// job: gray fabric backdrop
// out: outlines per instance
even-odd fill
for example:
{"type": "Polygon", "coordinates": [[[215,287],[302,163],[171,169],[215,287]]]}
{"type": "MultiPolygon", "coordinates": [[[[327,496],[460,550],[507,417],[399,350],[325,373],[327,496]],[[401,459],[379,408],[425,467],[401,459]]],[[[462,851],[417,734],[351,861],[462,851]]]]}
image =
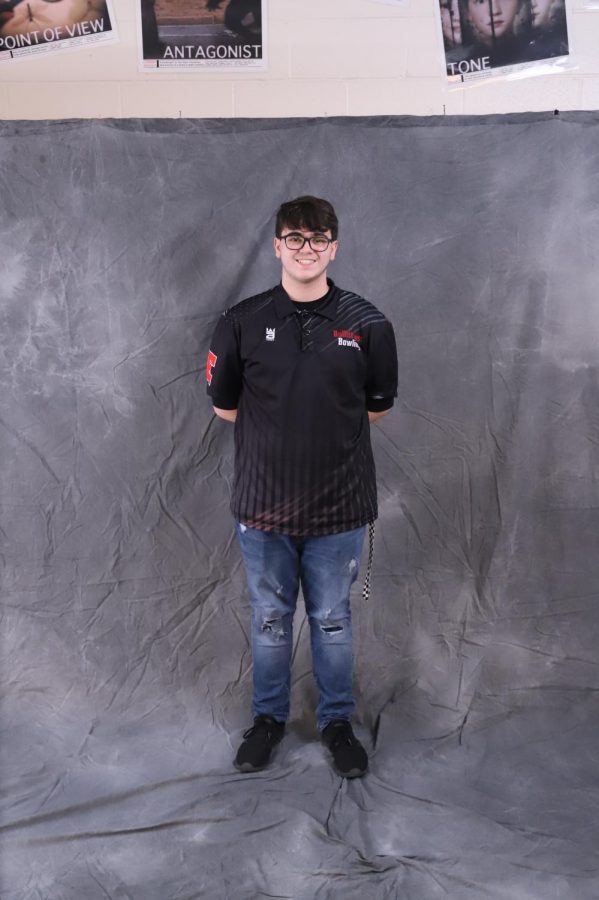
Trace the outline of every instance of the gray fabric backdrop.
{"type": "Polygon", "coordinates": [[[0,866],[2,900],[254,900],[260,898],[591,900],[599,896],[598,822],[599,572],[599,114],[544,114],[462,119],[1,122],[1,495],[3,803],[0,866]],[[251,681],[247,597],[227,506],[232,472],[232,428],[212,416],[202,380],[205,355],[214,324],[223,308],[278,281],[279,272],[272,250],[273,213],[280,202],[305,191],[330,197],[341,216],[341,247],[332,273],[337,283],[372,298],[397,326],[401,392],[395,409],[374,431],[380,502],[372,599],[354,602],[358,731],[372,752],[371,772],[363,781],[343,782],[333,774],[315,731],[313,688],[304,616],[297,614],[292,722],[271,768],[253,777],[236,774],[230,761],[249,716],[251,681]]]}

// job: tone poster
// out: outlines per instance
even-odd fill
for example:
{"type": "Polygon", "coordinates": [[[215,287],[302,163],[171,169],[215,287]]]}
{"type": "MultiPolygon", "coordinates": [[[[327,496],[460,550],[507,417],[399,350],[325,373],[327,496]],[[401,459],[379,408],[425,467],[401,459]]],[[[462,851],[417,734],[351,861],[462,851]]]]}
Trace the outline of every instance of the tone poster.
{"type": "Polygon", "coordinates": [[[111,0],[0,0],[0,61],[11,61],[58,50],[75,49],[101,43],[112,43],[118,39],[111,0]]]}
{"type": "Polygon", "coordinates": [[[545,70],[548,63],[558,60],[562,63],[570,54],[565,0],[438,0],[447,76],[450,82],[470,80],[492,75],[505,75],[542,66],[545,70]]]}
{"type": "Polygon", "coordinates": [[[185,0],[138,0],[140,40],[140,69],[146,71],[203,69],[208,70],[253,70],[266,68],[265,28],[266,24],[266,0],[194,0],[193,4],[185,0]]]}

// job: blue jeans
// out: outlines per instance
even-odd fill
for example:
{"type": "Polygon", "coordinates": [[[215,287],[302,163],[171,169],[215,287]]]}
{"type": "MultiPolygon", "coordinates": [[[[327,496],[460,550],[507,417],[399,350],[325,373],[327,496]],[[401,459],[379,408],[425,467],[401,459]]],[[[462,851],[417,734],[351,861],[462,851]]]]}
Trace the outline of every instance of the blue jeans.
{"type": "Polygon", "coordinates": [[[293,641],[292,627],[300,583],[302,587],[310,629],[313,670],[319,693],[317,712],[318,727],[321,731],[334,718],[350,719],[355,703],[352,691],[352,647],[350,589],[358,574],[365,527],[333,535],[299,538],[257,530],[236,522],[236,529],[245,565],[252,609],[253,715],[266,714],[281,722],[288,719],[293,641]]]}

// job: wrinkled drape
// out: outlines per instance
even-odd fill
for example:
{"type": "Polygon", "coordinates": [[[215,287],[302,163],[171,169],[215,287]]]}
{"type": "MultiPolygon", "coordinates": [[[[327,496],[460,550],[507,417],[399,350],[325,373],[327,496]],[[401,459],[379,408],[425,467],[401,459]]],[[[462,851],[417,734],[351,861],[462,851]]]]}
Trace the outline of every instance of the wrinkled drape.
{"type": "Polygon", "coordinates": [[[473,118],[192,121],[151,120],[0,123],[1,608],[3,701],[1,875],[3,900],[253,900],[261,898],[380,900],[596,898],[599,894],[597,787],[599,592],[599,117],[594,113],[473,118]],[[280,279],[272,249],[273,215],[280,202],[306,192],[332,200],[342,221],[334,281],[373,300],[395,323],[400,364],[400,394],[394,410],[373,429],[380,503],[371,598],[353,600],[357,730],[372,755],[368,777],[349,783],[336,778],[316,734],[306,619],[298,606],[291,722],[271,767],[255,776],[238,775],[230,763],[242,731],[250,722],[251,668],[245,583],[228,509],[232,470],[232,427],[213,417],[202,379],[208,341],[221,310],[280,279]]]}

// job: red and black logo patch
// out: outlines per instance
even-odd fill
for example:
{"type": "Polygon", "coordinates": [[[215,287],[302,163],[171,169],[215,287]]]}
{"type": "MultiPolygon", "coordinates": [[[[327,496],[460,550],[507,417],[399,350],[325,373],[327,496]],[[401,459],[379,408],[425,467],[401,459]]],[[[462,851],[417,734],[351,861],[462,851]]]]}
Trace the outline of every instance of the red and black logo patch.
{"type": "Polygon", "coordinates": [[[217,361],[217,355],[210,350],[208,353],[206,364],[206,380],[208,385],[210,385],[212,380],[214,367],[217,361]]]}

